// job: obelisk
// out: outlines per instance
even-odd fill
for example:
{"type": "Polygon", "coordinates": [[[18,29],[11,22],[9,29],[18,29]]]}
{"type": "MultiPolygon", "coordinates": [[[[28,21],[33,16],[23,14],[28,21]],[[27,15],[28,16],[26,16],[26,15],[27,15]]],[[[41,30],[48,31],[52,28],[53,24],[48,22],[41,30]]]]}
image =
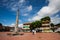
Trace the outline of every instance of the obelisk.
{"type": "Polygon", "coordinates": [[[16,15],[16,23],[14,32],[17,33],[18,33],[18,29],[19,19],[19,10],[18,8],[16,15]]]}

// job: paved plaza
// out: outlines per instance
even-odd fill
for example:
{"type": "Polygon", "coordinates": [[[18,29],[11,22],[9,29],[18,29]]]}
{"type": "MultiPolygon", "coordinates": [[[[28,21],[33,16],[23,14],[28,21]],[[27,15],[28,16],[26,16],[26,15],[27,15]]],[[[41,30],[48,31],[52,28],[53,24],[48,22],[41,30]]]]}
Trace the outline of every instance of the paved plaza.
{"type": "Polygon", "coordinates": [[[0,32],[0,40],[60,40],[60,34],[56,33],[37,33],[36,35],[32,35],[32,33],[24,33],[24,35],[18,35],[14,36],[8,35],[7,34],[12,32],[0,32]]]}

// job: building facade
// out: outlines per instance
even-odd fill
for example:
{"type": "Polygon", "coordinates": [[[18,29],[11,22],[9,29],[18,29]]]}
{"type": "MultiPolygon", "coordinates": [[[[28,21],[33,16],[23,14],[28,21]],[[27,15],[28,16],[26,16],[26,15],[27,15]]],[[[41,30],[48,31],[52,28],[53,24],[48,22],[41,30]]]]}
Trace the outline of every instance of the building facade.
{"type": "Polygon", "coordinates": [[[23,26],[23,31],[26,32],[30,32],[30,24],[32,23],[24,23],[23,26]]]}
{"type": "Polygon", "coordinates": [[[44,20],[46,21],[42,21],[42,27],[40,27],[40,30],[42,30],[42,32],[54,32],[51,30],[50,21],[48,20],[44,20]]]}

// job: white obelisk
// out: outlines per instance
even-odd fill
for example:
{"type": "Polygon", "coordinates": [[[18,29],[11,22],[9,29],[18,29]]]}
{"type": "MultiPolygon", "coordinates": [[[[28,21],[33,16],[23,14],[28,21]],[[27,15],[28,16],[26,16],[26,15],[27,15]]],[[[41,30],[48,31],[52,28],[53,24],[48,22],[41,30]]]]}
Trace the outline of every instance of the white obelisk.
{"type": "Polygon", "coordinates": [[[16,19],[16,23],[14,32],[17,33],[18,33],[18,29],[19,19],[19,9],[17,10],[16,19]]]}

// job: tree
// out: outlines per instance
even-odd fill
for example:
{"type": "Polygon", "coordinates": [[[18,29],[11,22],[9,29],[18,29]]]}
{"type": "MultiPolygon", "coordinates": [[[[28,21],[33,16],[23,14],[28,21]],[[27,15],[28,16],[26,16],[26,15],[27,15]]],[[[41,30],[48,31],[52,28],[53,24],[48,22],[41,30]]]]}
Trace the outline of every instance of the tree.
{"type": "Polygon", "coordinates": [[[40,28],[42,25],[42,21],[46,21],[47,19],[50,23],[50,17],[48,16],[45,17],[41,19],[41,21],[36,21],[31,23],[30,28],[31,30],[36,28],[40,28]]]}
{"type": "Polygon", "coordinates": [[[2,26],[2,23],[0,23],[0,26],[2,26]]]}
{"type": "Polygon", "coordinates": [[[3,31],[3,26],[1,22],[0,25],[0,31],[3,31]]]}
{"type": "Polygon", "coordinates": [[[51,29],[54,33],[55,30],[54,25],[53,23],[49,24],[51,25],[51,29]]]}
{"type": "Polygon", "coordinates": [[[35,24],[36,28],[40,28],[42,25],[41,21],[35,21],[35,24]]]}
{"type": "Polygon", "coordinates": [[[32,22],[30,26],[31,31],[32,30],[36,28],[40,28],[42,24],[41,25],[41,21],[34,21],[36,22],[32,22]]]}
{"type": "Polygon", "coordinates": [[[53,23],[49,24],[52,26],[50,27],[54,27],[54,24],[53,23]]]}
{"type": "Polygon", "coordinates": [[[46,21],[47,19],[50,23],[50,17],[48,16],[45,17],[40,20],[42,21],[46,21]]]}
{"type": "Polygon", "coordinates": [[[60,23],[58,23],[57,26],[60,27],[60,23]]]}

